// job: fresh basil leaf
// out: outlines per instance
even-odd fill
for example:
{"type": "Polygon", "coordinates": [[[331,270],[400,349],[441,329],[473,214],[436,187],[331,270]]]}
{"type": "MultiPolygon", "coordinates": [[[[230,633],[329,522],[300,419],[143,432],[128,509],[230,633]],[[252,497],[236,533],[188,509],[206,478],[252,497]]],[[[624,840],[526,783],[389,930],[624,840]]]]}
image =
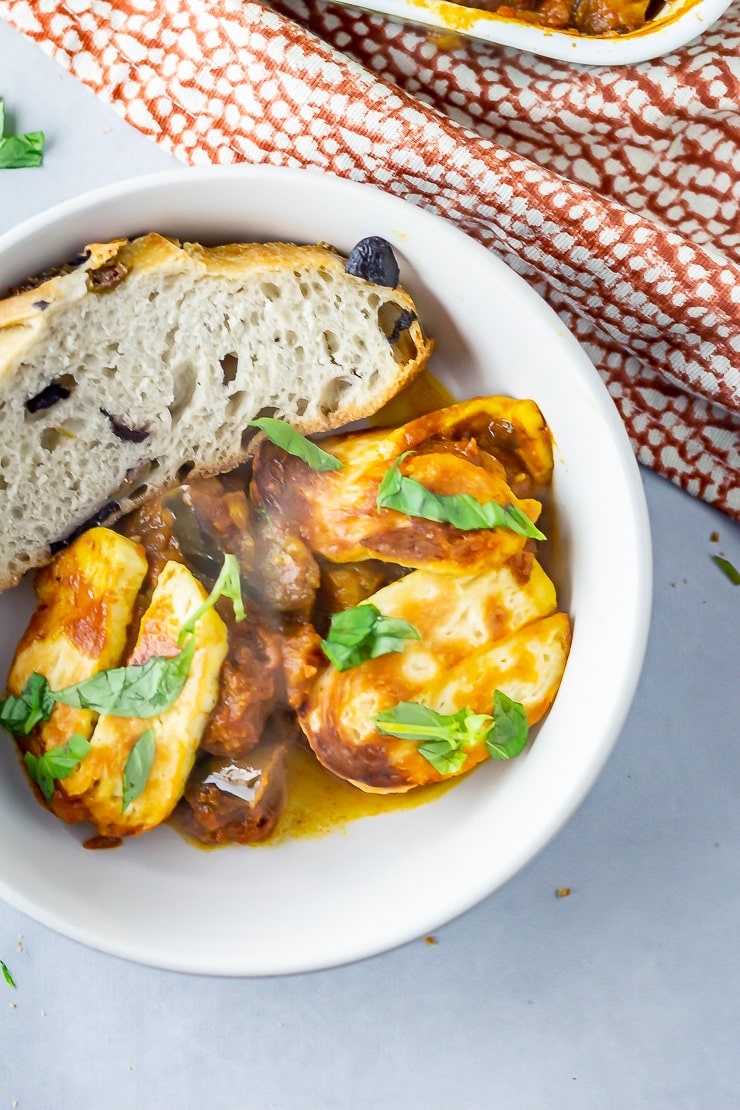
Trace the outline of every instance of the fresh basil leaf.
{"type": "Polygon", "coordinates": [[[49,720],[54,707],[54,698],[47,681],[42,675],[34,672],[25,683],[19,697],[10,696],[0,702],[0,726],[10,733],[16,735],[28,735],[38,722],[49,720]]]}
{"type": "Polygon", "coordinates": [[[462,768],[467,757],[463,748],[455,746],[451,741],[441,739],[437,740],[430,740],[418,746],[418,752],[441,774],[445,775],[458,773],[462,768]]]}
{"type": "Polygon", "coordinates": [[[207,611],[223,596],[231,600],[237,622],[244,620],[246,616],[242,596],[239,564],[234,554],[226,554],[218,577],[207,598],[183,626],[178,637],[178,644],[182,644],[186,636],[193,633],[196,624],[207,611]]]}
{"type": "Polygon", "coordinates": [[[3,977],[5,981],[10,987],[15,989],[16,985],[8,968],[4,961],[0,960],[0,968],[2,971],[3,977]]]}
{"type": "Polygon", "coordinates": [[[485,714],[475,714],[470,708],[463,708],[453,715],[443,715],[419,702],[399,702],[398,704],[373,716],[372,720],[378,731],[404,739],[422,741],[440,739],[456,746],[468,746],[483,738],[483,732],[491,726],[492,716],[485,714]]]}
{"type": "Polygon", "coordinates": [[[546,540],[545,536],[520,508],[514,505],[503,506],[494,501],[482,503],[466,493],[452,495],[434,494],[415,479],[402,475],[399,468],[401,463],[411,452],[404,452],[390,467],[380,484],[376,498],[377,509],[390,508],[408,515],[437,522],[448,523],[464,531],[501,527],[525,537],[546,540]]]}
{"type": "Polygon", "coordinates": [[[47,803],[51,801],[54,790],[54,781],[68,777],[78,766],[91,749],[91,745],[81,734],[73,734],[67,742],[54,748],[48,749],[40,758],[29,752],[25,752],[24,759],[31,778],[39,787],[47,803]]]}
{"type": "Polygon", "coordinates": [[[528,721],[525,709],[522,704],[511,699],[500,690],[496,690],[494,695],[493,714],[493,725],[485,741],[486,747],[492,759],[505,760],[517,756],[525,747],[528,735],[528,721]]]}
{"type": "Polygon", "coordinates": [[[38,131],[19,135],[0,138],[0,169],[25,168],[41,166],[43,160],[44,142],[45,137],[43,132],[38,131]]]}
{"type": "Polygon", "coordinates": [[[154,656],[145,663],[103,670],[80,682],[53,693],[54,699],[68,705],[114,716],[148,718],[156,716],[168,709],[178,697],[185,685],[195,651],[195,638],[191,636],[181,651],[173,657],[154,656]]]}
{"type": "Polygon", "coordinates": [[[32,752],[26,752],[24,758],[30,777],[38,786],[47,804],[51,801],[54,791],[54,781],[46,766],[43,757],[36,757],[32,752]]]}
{"type": "Polygon", "coordinates": [[[384,616],[372,603],[366,603],[333,615],[327,639],[321,641],[322,649],[329,660],[337,670],[342,671],[358,666],[363,662],[393,652],[403,652],[406,640],[421,640],[421,634],[413,625],[405,621],[384,616]]]}
{"type": "Polygon", "coordinates": [[[730,561],[720,556],[712,556],[713,561],[733,585],[740,585],[740,573],[730,561]]]}
{"type": "Polygon", "coordinates": [[[259,428],[266,435],[268,439],[288,453],[301,459],[314,470],[320,472],[337,470],[342,468],[342,462],[334,456],[322,449],[295,430],[286,421],[265,417],[256,419],[250,422],[249,426],[259,428]]]}
{"type": "Polygon", "coordinates": [[[124,768],[122,780],[122,811],[126,810],[131,803],[139,797],[145,788],[154,762],[156,747],[154,730],[150,727],[139,737],[130,752],[124,768]]]}
{"type": "Polygon", "coordinates": [[[72,774],[82,760],[91,749],[91,744],[81,734],[73,734],[65,744],[47,750],[42,758],[48,771],[53,779],[60,780],[65,778],[72,774]]]}

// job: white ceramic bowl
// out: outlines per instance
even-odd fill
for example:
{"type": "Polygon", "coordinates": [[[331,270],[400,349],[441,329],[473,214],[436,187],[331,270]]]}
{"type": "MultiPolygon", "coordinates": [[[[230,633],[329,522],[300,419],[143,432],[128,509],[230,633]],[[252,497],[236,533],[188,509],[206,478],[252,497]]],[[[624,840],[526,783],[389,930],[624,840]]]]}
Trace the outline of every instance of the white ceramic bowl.
{"type": "MultiPolygon", "coordinates": [[[[460,397],[499,392],[537,399],[554,432],[557,459],[554,486],[560,529],[558,585],[575,626],[571,653],[559,695],[528,753],[509,764],[486,764],[460,785],[426,806],[362,819],[323,839],[290,841],[273,848],[232,847],[216,852],[197,851],[166,826],[110,852],[85,852],[80,845],[89,830],[66,826],[40,808],[24,778],[9,737],[0,746],[0,894],[7,902],[61,933],[118,956],[169,969],[227,975],[261,975],[317,969],[368,956],[427,933],[485,898],[531,859],[568,819],[590,788],[618,737],[635,689],[646,643],[651,597],[650,532],[640,477],[620,419],[592,364],[554,313],[506,266],[445,221],[374,189],[303,171],[235,167],[182,170],[104,187],[33,218],[0,240],[0,288],[73,254],[86,242],[155,230],[178,236],[216,241],[280,238],[299,241],[329,240],[345,251],[366,234],[381,234],[392,242],[402,263],[402,281],[415,297],[427,329],[440,341],[430,367],[460,397]]],[[[32,605],[29,584],[0,596],[2,678],[32,605]]]]}
{"type": "Polygon", "coordinates": [[[615,36],[599,35],[580,35],[575,32],[543,27],[444,0],[333,0],[341,4],[386,15],[395,19],[518,49],[545,57],[578,64],[611,66],[633,64],[663,56],[691,42],[715,23],[730,5],[731,0],[667,0],[658,16],[636,31],[615,36]]]}

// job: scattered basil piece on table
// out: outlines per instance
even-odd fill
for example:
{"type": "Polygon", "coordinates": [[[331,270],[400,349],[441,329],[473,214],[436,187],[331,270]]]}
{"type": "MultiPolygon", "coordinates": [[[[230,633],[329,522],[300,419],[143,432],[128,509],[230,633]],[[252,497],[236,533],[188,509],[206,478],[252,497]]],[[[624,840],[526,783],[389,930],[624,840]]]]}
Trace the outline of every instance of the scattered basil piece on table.
{"type": "Polygon", "coordinates": [[[402,652],[407,640],[421,640],[421,634],[413,625],[406,621],[385,616],[372,603],[365,603],[354,608],[337,613],[332,616],[330,629],[326,639],[320,641],[325,655],[337,670],[344,671],[359,665],[363,662],[393,652],[402,652]]]}
{"type": "Polygon", "coordinates": [[[5,126],[5,112],[3,100],[0,98],[0,169],[7,169],[37,167],[42,164],[45,138],[44,133],[40,131],[11,136],[4,136],[5,126]]]}
{"type": "Polygon", "coordinates": [[[122,778],[122,811],[126,810],[131,803],[139,797],[145,788],[153,765],[156,751],[155,734],[153,728],[148,728],[137,740],[130,752],[125,765],[122,778]]]}
{"type": "Polygon", "coordinates": [[[4,961],[0,960],[0,968],[2,971],[3,977],[6,983],[11,987],[15,989],[16,985],[8,968],[4,961]]]}
{"type": "Polygon", "coordinates": [[[260,429],[272,443],[280,447],[288,453],[301,459],[315,471],[323,472],[341,469],[343,465],[339,459],[327,452],[295,430],[285,421],[278,419],[265,417],[252,420],[248,426],[260,429]]]}
{"type": "Polygon", "coordinates": [[[401,463],[411,452],[404,452],[392,465],[386,473],[379,487],[376,499],[377,508],[389,508],[412,516],[443,523],[448,523],[462,530],[475,530],[497,527],[502,527],[524,537],[545,540],[545,536],[521,509],[513,504],[503,506],[494,501],[482,503],[468,494],[435,494],[415,479],[402,475],[399,468],[401,463]]]}
{"type": "Polygon", "coordinates": [[[740,585],[740,573],[730,561],[720,556],[712,556],[713,561],[733,585],[740,585]]]}

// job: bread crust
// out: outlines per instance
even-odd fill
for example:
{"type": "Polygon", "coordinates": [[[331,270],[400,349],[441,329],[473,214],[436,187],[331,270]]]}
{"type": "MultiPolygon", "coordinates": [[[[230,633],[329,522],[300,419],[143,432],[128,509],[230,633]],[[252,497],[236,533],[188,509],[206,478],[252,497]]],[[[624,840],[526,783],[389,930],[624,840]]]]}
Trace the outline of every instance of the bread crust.
{"type": "MultiPolygon", "coordinates": [[[[320,377],[312,365],[310,385],[302,386],[302,367],[282,354],[280,388],[286,396],[305,396],[306,408],[280,412],[303,435],[327,431],[371,415],[414,378],[426,364],[435,343],[423,334],[412,298],[400,287],[391,290],[345,274],[345,258],[326,244],[303,246],[287,243],[237,243],[210,247],[149,234],[136,239],[89,244],[82,257],[31,287],[0,300],[0,400],[10,398],[20,414],[16,421],[22,433],[30,435],[26,410],[40,362],[53,366],[47,348],[87,312],[94,324],[97,298],[133,300],[132,316],[149,320],[157,309],[136,300],[147,289],[150,302],[174,284],[187,290],[206,289],[221,297],[229,312],[238,312],[239,291],[246,290],[253,308],[260,288],[265,289],[265,313],[269,298],[300,279],[310,286],[304,317],[295,325],[297,353],[304,335],[315,339],[315,329],[325,326],[324,336],[338,333],[343,342],[341,312],[333,310],[329,326],[318,322],[321,294],[313,289],[324,284],[335,300],[345,293],[368,307],[362,309],[371,328],[386,342],[378,345],[376,335],[369,336],[378,348],[366,365],[346,367],[331,349],[320,377]],[[400,335],[382,333],[379,314],[386,302],[404,325],[400,335]],[[315,394],[324,380],[347,390],[333,403],[317,404],[315,394]]],[[[169,458],[159,474],[147,476],[145,488],[121,492],[116,483],[103,483],[94,497],[71,498],[63,535],[50,534],[40,543],[38,527],[13,558],[6,555],[7,544],[0,533],[0,591],[18,582],[24,570],[43,565],[51,558],[53,544],[66,538],[112,498],[117,505],[106,518],[107,523],[176,483],[177,460],[169,458]]],[[[21,529],[25,512],[40,512],[38,468],[47,465],[43,450],[29,466],[29,482],[9,481],[0,469],[0,518],[15,514],[11,528],[21,529]]],[[[183,452],[189,481],[229,471],[250,455],[249,436],[216,443],[211,453],[183,452]]],[[[178,333],[173,351],[153,352],[153,361],[188,357],[187,344],[195,340],[184,317],[171,322],[178,333]]],[[[159,411],[153,409],[146,434],[152,436],[150,455],[159,451],[159,411]]],[[[125,404],[93,413],[89,400],[82,415],[125,417],[125,404]]],[[[203,352],[203,336],[197,334],[197,359],[217,361],[221,351],[203,352]]],[[[126,364],[122,394],[130,391],[137,371],[126,364]]],[[[100,334],[112,350],[126,335],[100,334]]],[[[55,458],[49,457],[49,492],[53,495],[55,458]]],[[[40,428],[52,427],[44,412],[32,418],[40,428]]],[[[80,433],[80,455],[96,437],[80,433]]],[[[365,327],[355,309],[348,330],[365,327]]],[[[136,454],[129,443],[121,443],[120,450],[127,460],[136,454]]],[[[263,369],[253,351],[251,357],[256,381],[263,369]]],[[[0,434],[13,439],[15,426],[6,424],[0,434]]],[[[75,450],[62,439],[63,453],[75,450]]],[[[265,406],[256,403],[253,419],[265,406]]],[[[64,437],[65,427],[51,429],[64,437]]],[[[5,537],[18,547],[11,531],[5,537]]],[[[85,376],[84,361],[77,374],[85,376]]]]}

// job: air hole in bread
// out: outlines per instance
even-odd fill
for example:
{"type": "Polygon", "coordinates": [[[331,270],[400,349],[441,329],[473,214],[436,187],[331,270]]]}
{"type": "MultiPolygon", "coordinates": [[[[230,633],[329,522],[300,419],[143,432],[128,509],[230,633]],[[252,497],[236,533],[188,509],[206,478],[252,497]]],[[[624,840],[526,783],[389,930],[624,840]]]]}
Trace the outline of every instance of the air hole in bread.
{"type": "Polygon", "coordinates": [[[53,452],[63,438],[69,438],[64,436],[60,429],[53,427],[49,427],[42,431],[40,437],[40,444],[44,451],[49,453],[53,452]]]}
{"type": "Polygon", "coordinates": [[[176,473],[176,479],[179,484],[184,483],[194,468],[196,463],[192,460],[188,460],[179,467],[176,473]]]}
{"type": "Polygon", "coordinates": [[[257,419],[265,417],[274,418],[277,414],[279,410],[275,407],[268,406],[260,409],[255,416],[254,419],[257,419]]]}
{"type": "Polygon", "coordinates": [[[262,282],[260,288],[265,297],[270,301],[276,301],[280,299],[281,295],[281,290],[277,285],[271,282],[262,282]]]}
{"type": "Polygon", "coordinates": [[[333,357],[339,349],[339,340],[335,333],[329,330],[325,330],[323,333],[323,340],[326,351],[332,361],[334,361],[333,357]]]}
{"type": "Polygon", "coordinates": [[[325,416],[330,414],[335,411],[344,395],[351,387],[352,383],[342,378],[335,378],[327,383],[322,392],[319,401],[319,405],[322,412],[325,416]]]}
{"type": "Polygon", "coordinates": [[[5,490],[9,487],[6,481],[3,477],[1,473],[0,474],[0,490],[5,490]]]}
{"type": "Polygon", "coordinates": [[[241,405],[245,395],[244,391],[237,391],[231,395],[226,405],[225,413],[227,417],[231,417],[237,413],[241,405]]]}
{"type": "Polygon", "coordinates": [[[295,402],[295,408],[297,417],[303,416],[309,404],[308,399],[304,398],[298,398],[295,402]]]}
{"type": "Polygon", "coordinates": [[[174,369],[173,375],[174,381],[174,394],[172,403],[168,406],[173,427],[177,424],[184,411],[190,403],[194,395],[197,383],[197,372],[195,367],[191,364],[184,363],[174,369]]]}
{"type": "Polygon", "coordinates": [[[111,379],[115,377],[117,373],[117,367],[113,366],[104,366],[101,372],[104,377],[111,379]]]}
{"type": "Polygon", "coordinates": [[[224,387],[230,385],[236,378],[239,362],[238,357],[234,352],[226,354],[220,361],[222,373],[222,379],[224,387]]]}

